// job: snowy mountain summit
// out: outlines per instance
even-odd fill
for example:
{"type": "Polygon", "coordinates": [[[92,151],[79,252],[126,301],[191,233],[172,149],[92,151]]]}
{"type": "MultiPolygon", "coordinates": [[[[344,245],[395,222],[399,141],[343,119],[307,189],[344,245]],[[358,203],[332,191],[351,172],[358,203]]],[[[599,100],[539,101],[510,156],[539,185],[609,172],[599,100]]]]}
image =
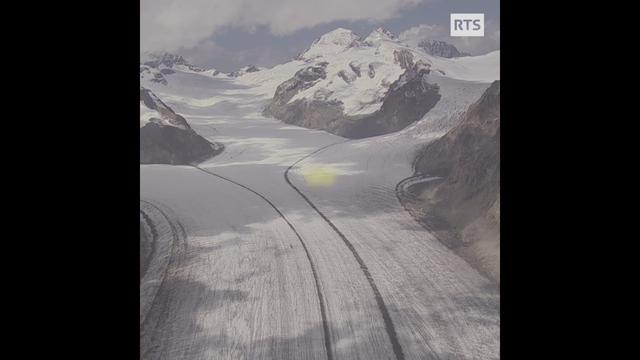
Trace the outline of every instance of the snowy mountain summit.
{"type": "Polygon", "coordinates": [[[148,53],[142,54],[140,64],[140,80],[167,85],[167,76],[173,74],[177,71],[188,73],[199,73],[204,75],[215,76],[221,73],[213,68],[207,70],[192,64],[183,57],[179,55],[163,52],[160,53],[148,53]]]}
{"type": "Polygon", "coordinates": [[[482,56],[450,59],[430,54],[420,47],[408,45],[386,29],[377,28],[364,38],[347,29],[339,28],[323,35],[293,61],[270,69],[263,70],[259,76],[245,75],[238,78],[243,84],[266,84],[268,78],[286,79],[273,90],[273,97],[263,113],[292,124],[325,130],[341,136],[356,138],[372,136],[397,131],[422,118],[439,100],[439,77],[468,81],[490,82],[499,79],[499,51],[482,56]],[[283,72],[290,73],[288,79],[283,72]]]}
{"type": "Polygon", "coordinates": [[[356,48],[376,46],[382,41],[397,41],[396,36],[384,28],[378,28],[373,31],[364,39],[349,29],[342,28],[338,28],[323,35],[312,43],[312,45],[297,58],[308,60],[317,57],[324,57],[340,53],[350,48],[356,48]]]}
{"type": "Polygon", "coordinates": [[[382,41],[398,41],[396,36],[389,31],[381,27],[379,27],[371,32],[364,40],[365,44],[374,45],[378,44],[382,41]]]}
{"type": "Polygon", "coordinates": [[[314,41],[311,46],[298,57],[300,59],[312,59],[315,57],[324,56],[339,53],[350,47],[357,46],[361,44],[360,37],[350,30],[342,28],[338,28],[323,35],[314,41]]]}

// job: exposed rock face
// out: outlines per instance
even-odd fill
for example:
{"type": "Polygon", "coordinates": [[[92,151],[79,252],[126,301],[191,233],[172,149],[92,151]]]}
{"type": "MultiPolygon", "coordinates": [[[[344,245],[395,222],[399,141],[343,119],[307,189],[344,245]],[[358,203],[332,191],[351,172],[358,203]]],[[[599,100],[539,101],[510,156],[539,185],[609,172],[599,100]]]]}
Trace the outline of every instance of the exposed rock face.
{"type": "Polygon", "coordinates": [[[219,151],[210,143],[192,130],[184,130],[170,126],[163,126],[156,123],[150,122],[140,129],[140,163],[145,164],[160,164],[185,165],[204,160],[214,155],[219,151]]]}
{"type": "Polygon", "coordinates": [[[379,27],[373,31],[365,38],[363,42],[369,45],[374,45],[378,43],[383,40],[397,41],[397,37],[392,33],[386,29],[379,27]]]}
{"type": "Polygon", "coordinates": [[[167,125],[176,127],[185,130],[191,130],[191,129],[186,120],[181,116],[177,114],[168,106],[163,102],[152,92],[144,87],[140,87],[140,101],[145,107],[156,112],[158,116],[149,118],[149,122],[154,122],[160,125],[167,125]]]}
{"type": "Polygon", "coordinates": [[[142,279],[143,274],[146,272],[148,264],[150,260],[154,238],[153,229],[148,225],[144,215],[141,211],[140,218],[140,264],[139,262],[140,270],[140,278],[142,279]]]}
{"type": "Polygon", "coordinates": [[[186,60],[182,56],[168,53],[146,53],[141,56],[140,73],[140,78],[141,82],[149,81],[155,83],[167,85],[170,75],[174,74],[177,72],[194,72],[206,74],[216,75],[220,72],[214,69],[205,70],[197,66],[191,64],[186,60]]]}
{"type": "Polygon", "coordinates": [[[173,68],[177,66],[182,66],[188,69],[196,72],[200,72],[205,71],[201,68],[191,64],[186,60],[182,56],[168,53],[162,53],[158,54],[148,54],[149,59],[146,60],[143,64],[149,67],[158,69],[163,68],[173,68]]]}
{"type": "Polygon", "coordinates": [[[443,41],[433,40],[423,40],[417,45],[429,54],[436,56],[448,58],[452,58],[465,56],[469,56],[470,54],[458,51],[458,49],[453,45],[443,41]]]}
{"type": "Polygon", "coordinates": [[[296,57],[297,59],[304,60],[312,59],[316,57],[320,57],[342,51],[347,48],[360,46],[361,42],[360,37],[350,30],[342,28],[338,28],[325,34],[314,41],[310,47],[296,57]]]}
{"type": "Polygon", "coordinates": [[[441,177],[440,180],[423,183],[417,191],[424,220],[436,233],[443,242],[490,277],[499,283],[500,205],[500,84],[497,80],[487,89],[478,102],[469,108],[462,122],[443,137],[427,145],[415,162],[415,169],[418,174],[441,177]]]}
{"type": "Polygon", "coordinates": [[[356,64],[353,61],[349,63],[349,66],[350,68],[357,77],[361,77],[361,73],[360,66],[356,64]]]}
{"type": "Polygon", "coordinates": [[[237,77],[243,75],[247,73],[257,72],[261,69],[253,65],[249,65],[244,67],[239,70],[232,72],[227,75],[230,77],[237,77]]]}
{"type": "Polygon", "coordinates": [[[375,69],[374,65],[370,63],[368,66],[368,76],[373,79],[375,76],[375,69]]]}
{"type": "Polygon", "coordinates": [[[410,51],[406,50],[395,50],[394,53],[394,61],[399,64],[401,68],[406,70],[412,68],[414,64],[413,63],[413,55],[410,51]]]}
{"type": "Polygon", "coordinates": [[[351,84],[353,81],[357,76],[357,74],[355,73],[348,73],[344,70],[342,70],[338,72],[338,76],[348,84],[351,84]]]}
{"type": "Polygon", "coordinates": [[[213,156],[222,151],[222,146],[208,141],[194,131],[183,117],[177,114],[149,90],[141,87],[140,92],[141,111],[140,128],[140,164],[161,164],[184,165],[200,161],[213,156]]]}
{"type": "Polygon", "coordinates": [[[159,83],[165,85],[168,83],[162,72],[154,68],[150,68],[149,66],[145,65],[140,65],[140,80],[147,80],[155,83],[159,83]]]}
{"type": "MultiPolygon", "coordinates": [[[[440,98],[437,85],[428,83],[425,76],[430,72],[429,67],[421,62],[414,65],[411,53],[398,52],[397,59],[406,70],[400,78],[390,85],[384,98],[380,109],[370,114],[349,116],[344,114],[342,103],[337,100],[326,101],[323,97],[322,89],[318,90],[313,100],[301,99],[289,102],[296,94],[311,87],[318,81],[326,77],[326,63],[310,66],[299,71],[290,79],[281,84],[277,89],[271,102],[264,110],[265,115],[274,117],[288,123],[310,128],[326,130],[337,135],[352,138],[361,138],[379,135],[400,130],[418,120],[438,102],[440,98]]],[[[345,83],[350,83],[359,76],[357,71],[342,71],[337,74],[345,83]]],[[[369,77],[375,76],[375,69],[369,64],[369,77]]],[[[352,68],[356,65],[350,64],[352,68]]]]}
{"type": "Polygon", "coordinates": [[[310,66],[300,70],[295,73],[294,77],[280,84],[277,88],[272,101],[265,110],[265,113],[273,116],[279,118],[286,115],[285,108],[287,104],[296,94],[313,86],[317,81],[326,77],[326,72],[325,70],[327,63],[321,63],[316,66],[310,66]]]}

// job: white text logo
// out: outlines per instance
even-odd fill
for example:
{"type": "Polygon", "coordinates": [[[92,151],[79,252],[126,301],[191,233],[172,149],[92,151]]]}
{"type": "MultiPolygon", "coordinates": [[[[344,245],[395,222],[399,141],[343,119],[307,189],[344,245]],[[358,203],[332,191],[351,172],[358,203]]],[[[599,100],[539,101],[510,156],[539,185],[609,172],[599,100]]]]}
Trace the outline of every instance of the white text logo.
{"type": "Polygon", "coordinates": [[[480,37],[484,36],[484,14],[450,14],[451,23],[450,26],[450,36],[455,37],[463,37],[465,36],[480,37]]]}

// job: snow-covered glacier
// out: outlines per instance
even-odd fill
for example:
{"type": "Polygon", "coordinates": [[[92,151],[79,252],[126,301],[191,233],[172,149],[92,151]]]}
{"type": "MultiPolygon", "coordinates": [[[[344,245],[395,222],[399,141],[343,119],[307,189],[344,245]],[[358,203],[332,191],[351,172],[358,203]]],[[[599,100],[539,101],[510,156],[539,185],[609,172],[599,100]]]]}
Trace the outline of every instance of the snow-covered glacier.
{"type": "Polygon", "coordinates": [[[174,230],[174,246],[162,245],[154,256],[165,266],[151,282],[156,285],[141,315],[141,359],[499,359],[500,299],[498,287],[437,240],[406,211],[396,196],[396,184],[413,174],[412,163],[417,151],[458,124],[464,112],[498,77],[499,53],[450,59],[435,57],[400,42],[387,32],[378,30],[363,39],[342,28],[322,37],[295,59],[267,70],[245,71],[233,77],[211,71],[195,71],[182,63],[163,75],[166,84],[141,75],[141,84],[183,117],[196,132],[207,139],[224,144],[223,153],[191,166],[141,165],[141,200],[165,213],[163,242],[174,230]],[[263,114],[279,87],[301,70],[325,62],[325,77],[295,95],[293,101],[314,98],[325,90],[325,101],[340,99],[344,113],[361,114],[378,111],[377,98],[405,72],[395,54],[402,49],[412,54],[412,63],[429,64],[428,82],[438,85],[439,99],[424,116],[397,132],[360,139],[348,139],[325,131],[288,124],[263,114]]]}

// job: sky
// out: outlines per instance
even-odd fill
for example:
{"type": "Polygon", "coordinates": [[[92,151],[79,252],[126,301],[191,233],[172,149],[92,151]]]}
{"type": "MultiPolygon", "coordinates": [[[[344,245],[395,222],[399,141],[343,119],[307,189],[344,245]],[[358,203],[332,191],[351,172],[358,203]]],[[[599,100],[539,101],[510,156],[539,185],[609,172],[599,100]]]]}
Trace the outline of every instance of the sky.
{"type": "Polygon", "coordinates": [[[310,46],[312,42],[323,34],[339,27],[350,29],[359,35],[365,36],[378,27],[382,27],[397,35],[402,40],[411,43],[423,38],[443,40],[453,44],[460,50],[475,55],[483,54],[500,48],[499,0],[140,0],[141,19],[140,30],[141,53],[166,51],[182,55],[196,65],[228,72],[250,64],[267,67],[288,61],[310,46]],[[449,37],[449,13],[485,13],[485,37],[449,37]]]}

